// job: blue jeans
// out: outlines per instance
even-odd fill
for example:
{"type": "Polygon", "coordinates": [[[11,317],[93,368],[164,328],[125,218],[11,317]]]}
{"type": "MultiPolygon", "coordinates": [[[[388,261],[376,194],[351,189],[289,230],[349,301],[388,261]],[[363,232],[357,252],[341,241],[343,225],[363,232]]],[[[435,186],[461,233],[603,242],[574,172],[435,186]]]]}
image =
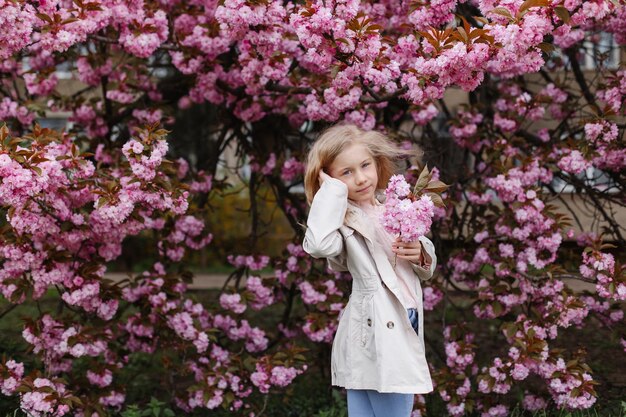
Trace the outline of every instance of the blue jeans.
{"type": "MultiPolygon", "coordinates": [[[[386,393],[380,393],[374,390],[357,390],[347,389],[348,417],[409,417],[413,408],[414,394],[386,393]]],[[[411,307],[407,312],[409,319],[414,330],[419,334],[419,324],[417,310],[411,307]]]]}
{"type": "Polygon", "coordinates": [[[414,394],[386,393],[382,393],[372,390],[355,390],[349,389],[347,393],[348,417],[409,417],[413,408],[414,394]]]}

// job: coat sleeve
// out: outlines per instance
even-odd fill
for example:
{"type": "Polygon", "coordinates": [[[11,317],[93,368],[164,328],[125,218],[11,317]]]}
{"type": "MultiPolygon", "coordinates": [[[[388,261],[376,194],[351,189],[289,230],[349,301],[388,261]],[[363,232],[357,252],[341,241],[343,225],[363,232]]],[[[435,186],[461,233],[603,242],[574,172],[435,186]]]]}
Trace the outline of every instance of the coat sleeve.
{"type": "MultiPolygon", "coordinates": [[[[337,267],[340,267],[343,249],[344,249],[343,238],[338,229],[343,225],[347,207],[348,188],[343,182],[333,178],[329,178],[323,182],[320,188],[314,197],[312,202],[307,221],[307,228],[303,243],[303,249],[314,258],[336,258],[337,267]]],[[[332,267],[332,262],[328,262],[332,267]]]]}
{"type": "Polygon", "coordinates": [[[424,236],[421,236],[419,239],[424,247],[425,251],[424,255],[425,265],[421,266],[415,263],[411,262],[410,263],[416,275],[423,281],[429,280],[433,275],[436,267],[437,261],[437,255],[436,257],[434,246],[431,240],[424,236]]]}

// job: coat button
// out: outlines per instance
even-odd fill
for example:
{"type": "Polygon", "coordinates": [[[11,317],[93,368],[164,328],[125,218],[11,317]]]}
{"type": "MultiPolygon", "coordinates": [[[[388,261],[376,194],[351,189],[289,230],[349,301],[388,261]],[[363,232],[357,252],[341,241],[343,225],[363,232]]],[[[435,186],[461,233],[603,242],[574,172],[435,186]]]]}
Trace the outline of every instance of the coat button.
{"type": "Polygon", "coordinates": [[[367,324],[370,328],[372,324],[372,321],[369,317],[367,320],[367,324]]]}
{"type": "Polygon", "coordinates": [[[387,326],[389,329],[393,329],[394,328],[394,324],[393,321],[389,321],[387,324],[387,326]]]}

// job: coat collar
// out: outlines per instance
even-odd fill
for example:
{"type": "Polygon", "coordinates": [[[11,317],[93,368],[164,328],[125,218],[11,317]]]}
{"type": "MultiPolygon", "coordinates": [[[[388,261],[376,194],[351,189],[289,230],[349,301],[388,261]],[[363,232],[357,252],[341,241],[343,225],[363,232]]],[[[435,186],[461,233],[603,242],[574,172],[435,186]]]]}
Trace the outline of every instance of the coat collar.
{"type": "MultiPolygon", "coordinates": [[[[372,243],[375,241],[375,231],[365,212],[357,205],[348,200],[348,204],[344,221],[345,225],[355,230],[372,243]]],[[[377,193],[376,198],[378,202],[383,203],[385,198],[384,193],[382,195],[377,193]]]]}

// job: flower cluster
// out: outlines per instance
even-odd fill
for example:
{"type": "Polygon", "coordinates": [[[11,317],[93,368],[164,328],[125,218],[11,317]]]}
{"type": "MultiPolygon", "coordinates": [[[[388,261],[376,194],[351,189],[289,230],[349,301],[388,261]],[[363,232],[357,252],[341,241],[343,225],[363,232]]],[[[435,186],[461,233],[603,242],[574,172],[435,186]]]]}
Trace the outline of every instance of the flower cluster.
{"type": "Polygon", "coordinates": [[[475,363],[475,350],[476,346],[473,344],[474,334],[468,331],[462,325],[453,327],[449,326],[444,330],[444,343],[447,369],[439,371],[437,390],[440,396],[446,403],[446,407],[449,414],[456,417],[464,415],[466,411],[471,408],[473,404],[473,400],[469,398],[471,391],[471,385],[470,376],[475,375],[477,371],[475,363]]]}
{"type": "Polygon", "coordinates": [[[582,254],[583,262],[579,268],[581,275],[586,278],[596,281],[596,290],[600,296],[618,301],[626,300],[626,271],[622,265],[621,269],[617,269],[614,257],[611,253],[603,252],[601,249],[588,247],[582,254]]]}
{"type": "Polygon", "coordinates": [[[24,374],[24,367],[23,363],[20,363],[13,360],[9,360],[4,364],[0,364],[0,391],[4,395],[9,396],[14,394],[16,390],[19,385],[24,374]]]}
{"type": "Polygon", "coordinates": [[[483,115],[479,113],[473,113],[465,111],[459,111],[457,117],[456,125],[450,127],[449,131],[451,135],[459,145],[466,146],[476,152],[484,142],[480,140],[466,140],[474,137],[477,132],[477,127],[483,120],[483,115]]]}
{"type": "Polygon", "coordinates": [[[46,378],[35,378],[30,385],[31,390],[21,395],[20,400],[20,408],[28,415],[35,417],[42,417],[47,416],[60,417],[69,413],[72,402],[64,401],[70,394],[62,382],[54,382],[46,378]]]}
{"type": "Polygon", "coordinates": [[[296,159],[297,158],[293,157],[285,161],[281,169],[281,179],[287,183],[292,182],[296,178],[300,176],[304,173],[304,164],[296,159]]]}
{"type": "Polygon", "coordinates": [[[265,255],[260,255],[256,256],[252,255],[247,256],[241,255],[233,256],[235,255],[228,255],[227,260],[234,266],[238,268],[242,267],[246,267],[253,271],[263,270],[270,262],[270,257],[265,255]]]}
{"type": "Polygon", "coordinates": [[[302,373],[303,371],[294,367],[276,366],[270,369],[268,369],[259,363],[257,363],[255,372],[251,376],[252,383],[258,388],[261,393],[267,394],[272,386],[280,387],[284,387],[290,384],[296,376],[302,373]]]}
{"type": "Polygon", "coordinates": [[[157,140],[152,149],[148,148],[140,141],[133,139],[125,144],[122,149],[124,154],[130,163],[134,174],[139,178],[146,181],[149,181],[153,179],[155,175],[155,168],[161,164],[163,158],[167,152],[168,146],[165,140],[157,140]]]}
{"type": "Polygon", "coordinates": [[[194,250],[202,249],[212,241],[213,237],[212,233],[204,233],[204,229],[205,225],[203,221],[193,216],[186,215],[177,219],[170,234],[158,244],[159,252],[163,254],[173,261],[180,261],[183,257],[187,248],[194,250]]]}
{"type": "Polygon", "coordinates": [[[390,180],[388,186],[385,191],[386,198],[385,205],[385,209],[381,217],[381,223],[388,232],[399,237],[403,242],[411,242],[415,241],[429,232],[434,214],[434,204],[430,196],[425,194],[418,198],[420,199],[412,198],[410,187],[402,175],[393,175],[390,180]]]}

